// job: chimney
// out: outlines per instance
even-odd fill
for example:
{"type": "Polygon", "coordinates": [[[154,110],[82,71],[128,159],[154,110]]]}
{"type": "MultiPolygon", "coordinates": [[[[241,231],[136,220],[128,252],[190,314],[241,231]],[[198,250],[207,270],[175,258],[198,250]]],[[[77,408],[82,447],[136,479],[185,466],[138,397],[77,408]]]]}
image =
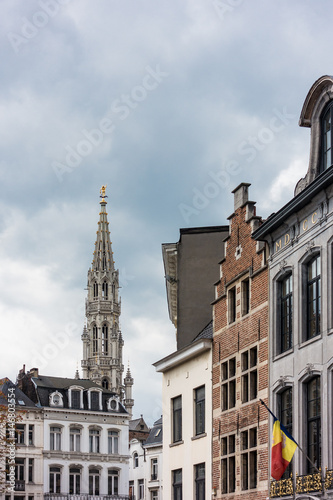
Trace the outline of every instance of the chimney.
{"type": "Polygon", "coordinates": [[[234,212],[238,209],[246,204],[248,200],[248,187],[252,184],[248,183],[240,183],[232,192],[234,195],[234,212]]]}

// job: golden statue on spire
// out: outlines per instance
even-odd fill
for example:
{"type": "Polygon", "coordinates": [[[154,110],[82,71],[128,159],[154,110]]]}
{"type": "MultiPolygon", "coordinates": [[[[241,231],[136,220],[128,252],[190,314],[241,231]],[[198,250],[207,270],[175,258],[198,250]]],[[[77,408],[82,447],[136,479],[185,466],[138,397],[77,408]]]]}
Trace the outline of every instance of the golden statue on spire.
{"type": "Polygon", "coordinates": [[[100,190],[100,197],[102,198],[102,202],[105,202],[105,198],[108,196],[105,194],[107,185],[102,185],[101,189],[100,190]]]}

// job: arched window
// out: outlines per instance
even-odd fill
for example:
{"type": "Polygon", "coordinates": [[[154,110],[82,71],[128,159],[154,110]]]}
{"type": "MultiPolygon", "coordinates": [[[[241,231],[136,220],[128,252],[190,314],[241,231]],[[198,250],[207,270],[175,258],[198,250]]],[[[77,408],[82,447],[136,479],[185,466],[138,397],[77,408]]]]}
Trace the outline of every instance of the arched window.
{"type": "Polygon", "coordinates": [[[98,352],[98,332],[97,327],[95,324],[93,327],[93,355],[96,355],[98,352]]]}
{"type": "Polygon", "coordinates": [[[109,384],[108,379],[104,378],[102,381],[102,386],[104,389],[108,389],[109,388],[109,384]]]}
{"type": "Polygon", "coordinates": [[[93,296],[94,298],[98,298],[98,283],[94,282],[93,287],[93,296]]]}
{"type": "MultiPolygon", "coordinates": [[[[292,387],[285,387],[278,395],[278,411],[281,424],[286,428],[290,435],[293,435],[293,417],[292,394],[292,387]]],[[[283,479],[289,478],[292,471],[292,463],[291,461],[284,473],[283,479]]]]}
{"type": "MultiPolygon", "coordinates": [[[[314,376],[306,385],[307,409],[307,453],[311,461],[315,464],[318,469],[321,465],[321,397],[320,376],[314,376]]],[[[308,473],[313,473],[314,469],[308,460],[307,463],[308,473]]]]}
{"type": "Polygon", "coordinates": [[[108,472],[108,495],[118,495],[118,487],[119,471],[115,469],[109,469],[108,472]]]}
{"type": "Polygon", "coordinates": [[[321,321],[321,269],[320,256],[318,253],[307,265],[307,339],[311,339],[320,333],[321,321]]]}
{"type": "Polygon", "coordinates": [[[102,327],[102,354],[104,355],[108,355],[108,327],[105,323],[102,327]]]}
{"type": "Polygon", "coordinates": [[[332,142],[333,136],[332,138],[333,108],[333,103],[331,102],[328,108],[323,114],[322,123],[322,169],[323,171],[329,168],[333,163],[332,146],[332,142]]]}
{"type": "Polygon", "coordinates": [[[138,453],[136,452],[134,452],[133,457],[133,468],[137,468],[139,465],[139,460],[138,453]]]}
{"type": "Polygon", "coordinates": [[[108,283],[109,282],[105,281],[102,284],[102,296],[104,300],[108,300],[108,283]]]}
{"type": "Polygon", "coordinates": [[[119,434],[119,432],[118,431],[110,430],[108,432],[108,453],[111,454],[118,454],[119,434]]]}
{"type": "Polygon", "coordinates": [[[285,352],[291,348],[293,343],[292,338],[292,312],[293,306],[292,297],[292,274],[288,274],[279,282],[280,314],[280,332],[277,349],[279,353],[285,352]]]}

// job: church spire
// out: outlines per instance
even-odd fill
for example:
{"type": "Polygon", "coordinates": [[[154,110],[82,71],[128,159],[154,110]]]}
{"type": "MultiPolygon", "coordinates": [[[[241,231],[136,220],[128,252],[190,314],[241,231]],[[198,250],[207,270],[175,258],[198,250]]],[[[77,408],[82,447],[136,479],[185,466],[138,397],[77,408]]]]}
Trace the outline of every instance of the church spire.
{"type": "Polygon", "coordinates": [[[122,362],[123,341],[120,329],[121,302],[118,295],[119,285],[119,271],[115,269],[114,264],[110,238],[109,226],[106,209],[106,186],[102,186],[100,192],[101,198],[98,228],[92,265],[88,272],[88,292],[86,302],[86,324],[82,333],[83,349],[83,358],[82,362],[83,378],[87,378],[118,394],[121,400],[124,396],[123,373],[124,369],[122,362]]]}
{"type": "Polygon", "coordinates": [[[105,199],[107,197],[105,193],[107,185],[103,185],[100,190],[100,194],[101,202],[100,200],[101,210],[99,214],[100,218],[98,222],[98,229],[96,232],[96,237],[94,253],[92,265],[92,269],[96,271],[114,271],[114,266],[113,255],[110,238],[109,223],[107,219],[107,215],[106,208],[107,203],[105,199]]]}

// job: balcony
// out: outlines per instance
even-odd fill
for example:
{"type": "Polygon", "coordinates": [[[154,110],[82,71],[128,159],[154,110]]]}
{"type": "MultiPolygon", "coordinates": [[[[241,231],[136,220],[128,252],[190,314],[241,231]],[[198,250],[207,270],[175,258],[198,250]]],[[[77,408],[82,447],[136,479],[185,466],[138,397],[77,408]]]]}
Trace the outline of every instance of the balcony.
{"type": "Polygon", "coordinates": [[[62,494],[44,493],[44,500],[135,500],[135,498],[127,495],[98,495],[80,494],[76,495],[68,494],[62,494]]]}
{"type": "Polygon", "coordinates": [[[25,481],[23,480],[15,480],[15,486],[14,490],[17,491],[21,492],[25,491],[25,481]]]}
{"type": "Polygon", "coordinates": [[[292,474],[289,478],[276,481],[271,481],[270,486],[270,498],[291,497],[294,493],[298,494],[307,493],[318,493],[324,491],[333,490],[333,470],[326,470],[325,478],[322,478],[321,472],[317,473],[300,476],[296,475],[296,480],[294,485],[292,474]]]}

